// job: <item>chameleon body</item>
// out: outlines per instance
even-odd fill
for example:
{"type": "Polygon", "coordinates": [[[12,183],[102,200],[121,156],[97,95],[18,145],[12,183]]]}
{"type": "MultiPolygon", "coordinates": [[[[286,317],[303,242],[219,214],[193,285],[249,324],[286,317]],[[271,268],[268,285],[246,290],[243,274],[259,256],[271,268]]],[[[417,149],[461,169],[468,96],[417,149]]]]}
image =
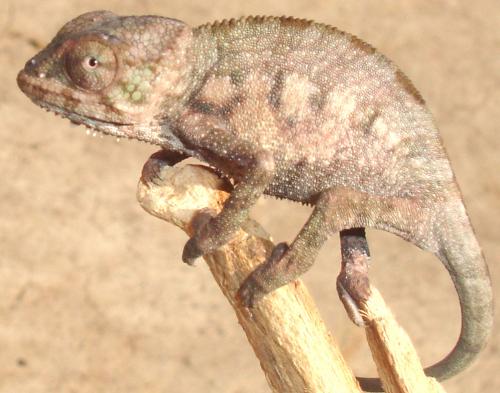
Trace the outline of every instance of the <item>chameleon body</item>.
{"type": "MultiPolygon", "coordinates": [[[[235,187],[220,214],[207,221],[187,243],[183,253],[183,260],[188,263],[226,243],[246,218],[249,210],[261,195],[265,194],[313,205],[312,215],[290,245],[280,244],[265,263],[253,272],[238,291],[243,304],[250,306],[265,294],[295,279],[312,265],[319,249],[328,237],[341,230],[369,227],[389,231],[436,255],[448,270],[458,292],[462,315],[462,330],[456,346],[444,360],[426,370],[429,375],[442,379],[450,377],[465,368],[484,346],[492,326],[492,294],[488,271],[465,210],[457,184],[433,120],[420,95],[403,73],[385,57],[360,39],[329,26],[291,18],[251,17],[214,23],[192,28],[180,21],[156,16],[121,17],[105,10],[82,15],[66,24],[47,47],[28,62],[18,76],[18,85],[35,103],[72,121],[111,135],[146,141],[163,147],[163,157],[172,165],[190,156],[203,160],[233,180],[235,187]]],[[[360,378],[364,390],[377,391],[382,387],[377,379],[360,378]]]]}

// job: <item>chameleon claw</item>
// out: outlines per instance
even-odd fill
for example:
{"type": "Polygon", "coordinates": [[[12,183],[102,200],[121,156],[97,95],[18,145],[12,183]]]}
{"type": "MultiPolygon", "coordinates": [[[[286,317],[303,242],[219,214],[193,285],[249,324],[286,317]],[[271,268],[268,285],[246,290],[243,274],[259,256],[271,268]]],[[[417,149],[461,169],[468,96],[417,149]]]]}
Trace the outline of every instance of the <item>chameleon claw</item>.
{"type": "Polygon", "coordinates": [[[275,246],[266,262],[255,269],[245,280],[240,287],[237,294],[237,298],[242,306],[249,308],[253,308],[256,303],[272,290],[264,287],[261,283],[266,281],[261,279],[263,271],[267,268],[272,267],[281,261],[285,253],[288,251],[289,247],[287,243],[283,242],[275,246]]]}
{"type": "Polygon", "coordinates": [[[214,250],[217,247],[213,247],[213,242],[208,234],[206,229],[211,219],[214,217],[215,213],[211,210],[205,209],[196,214],[192,219],[191,224],[194,234],[184,246],[182,257],[183,262],[191,266],[195,263],[196,259],[214,250]]]}
{"type": "Polygon", "coordinates": [[[150,183],[158,186],[162,186],[162,170],[165,166],[165,163],[161,160],[155,159],[151,159],[144,165],[141,176],[141,180],[146,184],[150,183]]]}
{"type": "Polygon", "coordinates": [[[255,305],[266,293],[263,289],[251,275],[242,283],[237,293],[236,298],[242,306],[248,309],[252,309],[255,305]]]}
{"type": "Polygon", "coordinates": [[[198,258],[199,258],[204,254],[198,245],[197,237],[193,237],[188,240],[185,245],[183,250],[182,257],[183,262],[190,266],[193,266],[198,258]]]}
{"type": "Polygon", "coordinates": [[[356,326],[361,327],[365,327],[365,323],[361,313],[359,307],[353,297],[351,296],[342,283],[342,278],[341,280],[340,275],[337,279],[337,286],[336,284],[338,294],[340,299],[343,304],[347,314],[349,318],[356,326]]]}
{"type": "Polygon", "coordinates": [[[276,245],[273,249],[267,263],[273,263],[277,262],[282,259],[283,255],[288,251],[289,247],[289,245],[285,242],[281,242],[276,245]]]}

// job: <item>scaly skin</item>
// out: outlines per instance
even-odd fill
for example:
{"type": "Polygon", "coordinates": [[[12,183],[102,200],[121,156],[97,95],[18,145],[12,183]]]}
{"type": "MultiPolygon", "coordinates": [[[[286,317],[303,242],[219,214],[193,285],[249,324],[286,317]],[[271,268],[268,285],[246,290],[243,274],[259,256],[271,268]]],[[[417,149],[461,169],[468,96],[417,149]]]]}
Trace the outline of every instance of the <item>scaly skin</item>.
{"type": "MultiPolygon", "coordinates": [[[[462,313],[462,330],[456,346],[446,358],[426,371],[430,375],[444,380],[465,368],[484,346],[492,326],[492,295],[488,271],[468,218],[448,160],[440,141],[437,130],[422,98],[407,78],[393,64],[367,44],[330,26],[290,18],[252,17],[205,25],[194,29],[177,20],[153,16],[119,17],[110,12],[98,11],[83,15],[67,23],[45,49],[28,62],[18,76],[18,85],[35,103],[75,122],[108,134],[141,140],[161,146],[171,165],[191,155],[212,165],[234,181],[235,188],[220,214],[208,221],[184,247],[183,260],[188,263],[226,243],[246,218],[249,210],[262,193],[314,205],[313,213],[291,245],[279,244],[268,261],[251,274],[238,292],[243,304],[250,306],[268,292],[293,280],[310,267],[324,241],[334,233],[353,228],[370,227],[389,231],[435,254],[449,271],[458,292],[462,313]]],[[[382,390],[378,380],[362,378],[362,388],[371,391],[382,390]]]]}

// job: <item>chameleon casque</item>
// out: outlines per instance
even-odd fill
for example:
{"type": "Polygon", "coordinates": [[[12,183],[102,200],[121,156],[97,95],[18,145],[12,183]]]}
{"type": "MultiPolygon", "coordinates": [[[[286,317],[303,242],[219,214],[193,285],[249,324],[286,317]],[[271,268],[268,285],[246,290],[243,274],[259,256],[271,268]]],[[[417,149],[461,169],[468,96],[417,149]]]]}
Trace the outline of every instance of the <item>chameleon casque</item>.
{"type": "MultiPolygon", "coordinates": [[[[462,328],[456,347],[440,362],[426,370],[427,374],[444,380],[465,368],[484,346],[492,327],[492,293],[488,270],[467,215],[458,187],[432,117],[420,95],[403,73],[383,55],[356,37],[324,24],[284,17],[251,17],[224,21],[193,28],[180,21],[156,16],[118,16],[105,10],[83,14],[64,25],[49,45],[26,64],[17,79],[21,89],[36,104],[77,123],[110,135],[135,139],[162,146],[162,157],[172,165],[188,157],[195,157],[211,165],[234,181],[235,187],[220,213],[205,224],[185,245],[182,259],[188,263],[226,243],[247,217],[250,208],[262,194],[314,205],[311,216],[290,245],[280,244],[265,263],[253,272],[240,288],[239,295],[244,305],[250,306],[265,294],[295,279],[312,265],[319,249],[330,235],[347,229],[368,227],[389,231],[436,255],[448,270],[458,293],[462,316],[462,328]]],[[[361,388],[370,391],[381,391],[380,380],[360,377],[361,388]]]]}

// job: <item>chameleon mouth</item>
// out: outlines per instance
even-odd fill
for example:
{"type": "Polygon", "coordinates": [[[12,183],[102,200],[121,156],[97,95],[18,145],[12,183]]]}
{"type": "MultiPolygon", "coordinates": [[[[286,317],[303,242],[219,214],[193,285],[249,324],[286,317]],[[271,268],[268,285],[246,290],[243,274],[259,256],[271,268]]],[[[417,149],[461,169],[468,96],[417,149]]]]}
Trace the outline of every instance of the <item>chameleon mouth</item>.
{"type": "Polygon", "coordinates": [[[114,137],[119,141],[122,139],[130,139],[143,142],[157,146],[161,146],[175,150],[188,151],[178,139],[173,134],[162,132],[162,125],[153,123],[149,124],[143,124],[123,123],[108,121],[104,121],[97,118],[87,116],[83,116],[76,113],[66,111],[58,106],[30,97],[34,103],[47,111],[55,114],[56,116],[68,119],[72,126],[77,126],[82,125],[87,128],[86,133],[93,136],[101,135],[106,135],[114,137]]]}
{"type": "Polygon", "coordinates": [[[68,119],[74,125],[82,125],[86,127],[89,135],[93,129],[95,135],[98,132],[104,135],[108,135],[120,138],[126,138],[137,139],[131,134],[126,132],[133,129],[134,124],[100,119],[96,117],[87,115],[83,116],[75,112],[68,111],[56,103],[65,99],[64,88],[56,85],[52,89],[48,89],[46,85],[46,76],[42,73],[35,74],[27,72],[26,70],[21,70],[17,77],[17,83],[20,88],[31,100],[36,105],[60,117],[68,119]]]}

